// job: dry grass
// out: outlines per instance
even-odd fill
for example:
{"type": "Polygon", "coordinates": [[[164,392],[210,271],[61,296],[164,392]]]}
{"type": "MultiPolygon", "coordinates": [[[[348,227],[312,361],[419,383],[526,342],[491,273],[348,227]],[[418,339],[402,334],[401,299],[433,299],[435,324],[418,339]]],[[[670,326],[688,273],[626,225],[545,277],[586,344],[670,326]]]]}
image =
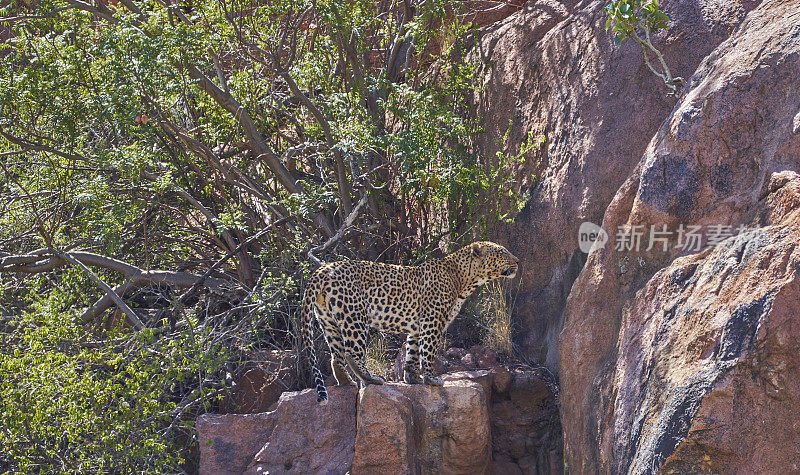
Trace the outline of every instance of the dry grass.
{"type": "Polygon", "coordinates": [[[513,354],[513,324],[511,320],[511,315],[513,307],[508,305],[503,287],[500,281],[496,280],[486,285],[484,292],[484,297],[481,304],[481,314],[483,314],[485,335],[484,338],[484,345],[502,354],[509,355],[513,354]]]}
{"type": "Polygon", "coordinates": [[[393,349],[391,345],[384,336],[377,332],[371,332],[372,334],[369,342],[366,348],[366,353],[365,364],[370,373],[383,377],[391,370],[394,360],[394,356],[397,352],[397,348],[393,349]]]}

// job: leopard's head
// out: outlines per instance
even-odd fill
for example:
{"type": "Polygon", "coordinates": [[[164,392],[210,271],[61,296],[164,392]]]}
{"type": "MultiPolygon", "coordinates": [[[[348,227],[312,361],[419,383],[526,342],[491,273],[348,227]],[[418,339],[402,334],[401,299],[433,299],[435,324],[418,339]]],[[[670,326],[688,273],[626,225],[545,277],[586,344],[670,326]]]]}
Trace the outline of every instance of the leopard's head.
{"type": "Polygon", "coordinates": [[[486,241],[469,244],[469,251],[474,263],[474,268],[478,275],[476,277],[488,281],[501,277],[514,278],[517,274],[519,259],[512,254],[504,247],[498,244],[486,241]]]}

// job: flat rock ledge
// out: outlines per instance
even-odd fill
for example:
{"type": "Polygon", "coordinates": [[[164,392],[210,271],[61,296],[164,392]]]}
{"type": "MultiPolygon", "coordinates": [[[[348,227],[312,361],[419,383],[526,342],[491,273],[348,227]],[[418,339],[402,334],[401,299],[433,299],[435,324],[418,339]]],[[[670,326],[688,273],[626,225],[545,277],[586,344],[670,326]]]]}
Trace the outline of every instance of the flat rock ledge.
{"type": "Polygon", "coordinates": [[[273,411],[255,414],[206,414],[199,417],[196,426],[200,447],[200,474],[274,474],[279,473],[374,474],[467,473],[474,474],[560,471],[560,427],[553,431],[558,412],[553,394],[534,372],[509,372],[501,368],[444,375],[445,385],[441,387],[395,383],[368,387],[359,391],[354,387],[329,387],[329,405],[319,406],[313,389],[283,393],[273,411]]]}

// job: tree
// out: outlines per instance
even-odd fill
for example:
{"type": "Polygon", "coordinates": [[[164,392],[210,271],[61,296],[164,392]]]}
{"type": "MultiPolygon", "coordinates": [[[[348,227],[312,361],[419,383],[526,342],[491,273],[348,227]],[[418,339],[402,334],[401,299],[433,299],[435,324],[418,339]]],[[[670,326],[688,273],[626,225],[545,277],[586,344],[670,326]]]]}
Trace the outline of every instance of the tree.
{"type": "MultiPolygon", "coordinates": [[[[3,370],[15,376],[0,381],[0,469],[101,470],[122,466],[151,470],[177,470],[185,457],[169,444],[192,435],[191,420],[224,393],[230,372],[226,366],[252,347],[292,347],[292,312],[310,268],[323,260],[358,257],[411,263],[441,247],[458,245],[485,231],[475,215],[482,191],[514,197],[519,190],[507,178],[511,159],[488,165],[469,151],[477,127],[465,118],[465,99],[475,84],[472,66],[462,58],[468,27],[460,23],[457,4],[441,1],[418,3],[308,1],[154,0],[42,0],[5,5],[0,11],[0,24],[9,34],[0,71],[0,330],[3,370]],[[93,434],[80,429],[88,423],[98,428],[93,434]]],[[[508,209],[496,206],[494,219],[509,218],[508,209]]]]}
{"type": "Polygon", "coordinates": [[[645,62],[651,72],[660,78],[670,90],[669,94],[677,98],[683,85],[684,81],[682,77],[673,77],[660,51],[652,43],[651,34],[668,27],[667,23],[672,20],[669,15],[661,11],[657,0],[615,0],[606,6],[606,11],[609,16],[606,22],[606,30],[611,29],[615,34],[614,41],[617,46],[626,38],[631,38],[642,47],[645,62]],[[648,55],[648,50],[656,57],[660,66],[660,70],[653,66],[648,55]]]}

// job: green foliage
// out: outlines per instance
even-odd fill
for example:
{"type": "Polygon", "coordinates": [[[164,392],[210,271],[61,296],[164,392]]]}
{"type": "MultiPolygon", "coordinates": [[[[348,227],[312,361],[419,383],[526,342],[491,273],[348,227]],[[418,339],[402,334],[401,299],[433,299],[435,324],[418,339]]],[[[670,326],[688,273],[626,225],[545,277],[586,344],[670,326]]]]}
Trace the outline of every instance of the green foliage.
{"type": "MultiPolygon", "coordinates": [[[[487,195],[489,190],[495,190],[500,198],[490,214],[492,216],[498,216],[503,222],[512,222],[515,216],[525,204],[525,199],[520,193],[513,180],[508,179],[509,171],[524,162],[525,156],[545,143],[547,137],[543,134],[537,136],[533,131],[529,131],[524,142],[520,144],[519,151],[515,154],[509,154],[501,151],[497,151],[497,165],[493,167],[487,172],[482,174],[480,181],[484,188],[477,195],[487,195]],[[508,210],[504,212],[503,199],[508,205],[508,210]]],[[[509,134],[512,126],[511,121],[503,139],[504,146],[509,147],[509,134]]]]}
{"type": "MultiPolygon", "coordinates": [[[[33,307],[15,317],[5,315],[0,348],[0,462],[0,469],[24,472],[72,472],[129,471],[178,472],[185,466],[187,451],[175,450],[175,444],[192,445],[192,421],[181,417],[186,412],[195,412],[215,402],[221,393],[219,389],[205,386],[200,382],[219,371],[227,356],[224,349],[209,342],[204,330],[187,328],[164,339],[153,329],[144,330],[129,340],[123,328],[113,328],[101,335],[89,335],[76,322],[75,312],[62,310],[72,306],[73,292],[67,285],[49,292],[44,299],[36,299],[33,307]]],[[[43,279],[29,291],[34,293],[46,287],[43,279]]],[[[65,276],[65,282],[75,277],[65,276]]]]}
{"type": "Polygon", "coordinates": [[[652,33],[668,27],[667,23],[673,19],[666,13],[661,11],[657,0],[616,0],[608,4],[605,9],[609,17],[606,21],[605,29],[615,33],[615,44],[619,45],[625,39],[637,36],[636,29],[645,29],[652,33]]]}

